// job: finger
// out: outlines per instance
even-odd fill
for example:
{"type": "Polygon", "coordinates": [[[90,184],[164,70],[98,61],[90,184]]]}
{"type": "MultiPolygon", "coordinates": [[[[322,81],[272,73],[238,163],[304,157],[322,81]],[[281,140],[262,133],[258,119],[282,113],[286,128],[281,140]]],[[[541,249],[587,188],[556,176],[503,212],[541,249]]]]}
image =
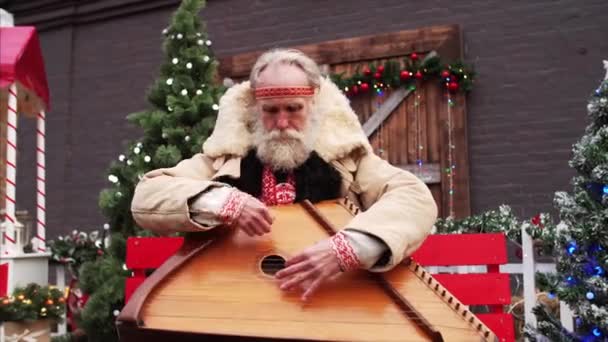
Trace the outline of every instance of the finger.
{"type": "Polygon", "coordinates": [[[244,222],[246,223],[239,224],[238,227],[249,236],[253,236],[253,234],[250,227],[250,223],[248,222],[244,222]]]}
{"type": "Polygon", "coordinates": [[[263,207],[261,211],[261,215],[262,214],[265,221],[270,225],[274,222],[274,219],[270,213],[270,212],[267,207],[263,207]]]}
{"type": "Polygon", "coordinates": [[[263,235],[270,232],[270,225],[263,219],[261,215],[256,215],[253,217],[253,221],[255,228],[259,235],[263,235]]]}
{"type": "Polygon", "coordinates": [[[251,231],[251,229],[247,226],[243,225],[242,227],[241,225],[241,230],[247,234],[248,236],[252,237],[254,235],[251,231]]]}
{"type": "Polygon", "coordinates": [[[316,291],[324,281],[325,277],[323,274],[320,274],[312,283],[304,293],[301,297],[302,301],[308,301],[311,297],[316,291]]]}
{"type": "Polygon", "coordinates": [[[302,281],[303,282],[310,277],[312,273],[309,271],[307,272],[299,273],[290,278],[286,281],[281,284],[280,287],[281,290],[290,290],[301,285],[302,281]]]}
{"type": "Polygon", "coordinates": [[[295,256],[287,260],[286,259],[285,266],[289,266],[303,261],[304,260],[308,258],[308,256],[306,253],[302,252],[303,253],[298,254],[295,256]]]}
{"type": "Polygon", "coordinates": [[[340,278],[341,277],[343,273],[342,271],[338,271],[338,272],[330,276],[329,276],[327,280],[333,282],[340,278]]]}
{"type": "Polygon", "coordinates": [[[294,275],[294,274],[311,268],[311,266],[310,262],[302,262],[295,264],[281,270],[274,275],[279,279],[288,277],[294,275]]]}
{"type": "Polygon", "coordinates": [[[259,227],[259,223],[255,220],[252,220],[251,224],[250,222],[249,228],[253,235],[257,236],[261,236],[265,234],[265,233],[262,228],[259,227]]]}

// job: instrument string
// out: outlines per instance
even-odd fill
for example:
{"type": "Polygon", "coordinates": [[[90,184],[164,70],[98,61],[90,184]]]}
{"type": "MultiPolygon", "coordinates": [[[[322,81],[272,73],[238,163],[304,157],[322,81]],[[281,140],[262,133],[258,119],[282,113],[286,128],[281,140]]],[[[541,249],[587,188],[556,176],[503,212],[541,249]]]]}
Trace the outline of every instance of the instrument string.
{"type": "MultiPolygon", "coordinates": [[[[164,312],[160,314],[149,313],[145,316],[151,317],[152,316],[160,317],[183,318],[191,318],[210,319],[223,320],[221,319],[232,320],[259,321],[270,321],[274,324],[282,320],[275,317],[264,318],[256,317],[236,317],[233,315],[205,315],[199,314],[194,316],[188,313],[168,313],[164,312]]],[[[399,315],[394,315],[394,317],[388,317],[396,319],[387,321],[385,315],[382,322],[357,320],[345,320],[325,319],[316,321],[314,320],[298,319],[291,317],[284,317],[283,321],[308,323],[313,322],[343,324],[365,324],[386,326],[387,325],[396,325],[403,326],[403,321],[397,317],[404,317],[399,315]]],[[[448,329],[466,331],[471,329],[467,327],[457,326],[446,324],[433,324],[434,327],[438,327],[448,329]]],[[[412,321],[416,319],[408,319],[412,321]]]]}
{"type": "MultiPolygon", "coordinates": [[[[203,298],[205,303],[228,304],[238,304],[245,303],[262,307],[273,306],[276,310],[277,306],[282,306],[286,308],[292,308],[294,303],[298,303],[305,307],[315,307],[313,302],[305,303],[299,302],[299,297],[294,294],[296,291],[287,292],[286,296],[293,296],[293,301],[283,303],[283,302],[240,300],[237,298],[224,297],[220,299],[216,298],[205,298],[205,296],[197,295],[197,298],[203,298]]],[[[378,305],[377,301],[360,298],[355,305],[347,305],[341,304],[341,309],[345,308],[351,313],[368,313],[373,310],[373,305],[378,305]]],[[[399,318],[403,318],[403,314],[420,313],[415,310],[408,310],[395,306],[382,309],[382,315],[383,319],[395,319],[402,322],[399,318]]],[[[192,295],[185,295],[181,296],[173,294],[159,296],[157,300],[182,303],[192,301],[192,295]]],[[[196,287],[188,289],[181,289],[186,293],[187,291],[206,292],[205,287],[196,287]]],[[[472,316],[467,306],[461,305],[467,312],[466,317],[462,317],[463,321],[468,321],[472,316]]],[[[417,299],[417,304],[422,305],[427,303],[431,304],[436,302],[431,300],[417,299]]],[[[425,320],[414,317],[408,315],[407,319],[416,322],[420,322],[425,320]]],[[[221,281],[215,285],[210,284],[209,291],[223,285],[221,281]]],[[[474,323],[480,323],[477,319],[474,323]]],[[[433,326],[441,326],[434,323],[433,326]]],[[[442,326],[449,327],[447,324],[442,326]]],[[[234,318],[234,315],[229,316],[234,318]]],[[[394,304],[390,302],[387,304],[394,304]]]]}

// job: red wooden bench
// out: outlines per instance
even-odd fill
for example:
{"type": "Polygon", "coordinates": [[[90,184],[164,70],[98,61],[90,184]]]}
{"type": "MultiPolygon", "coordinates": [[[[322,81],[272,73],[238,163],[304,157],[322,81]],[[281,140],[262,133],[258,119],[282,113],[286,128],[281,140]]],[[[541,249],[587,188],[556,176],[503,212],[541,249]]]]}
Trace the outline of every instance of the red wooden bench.
{"type": "Polygon", "coordinates": [[[448,266],[487,265],[487,273],[449,274],[434,274],[434,278],[445,287],[465,305],[474,306],[489,306],[490,312],[476,314],[496,335],[502,341],[508,342],[515,341],[514,324],[513,315],[504,312],[504,306],[511,304],[511,294],[509,274],[499,273],[499,265],[507,263],[507,247],[505,235],[501,233],[494,234],[467,234],[445,235],[431,235],[413,255],[413,259],[423,266],[448,266]]]}
{"type": "Polygon", "coordinates": [[[146,271],[150,269],[157,269],[164,261],[177,252],[183,243],[183,238],[179,237],[168,237],[164,238],[148,237],[136,238],[138,237],[131,237],[127,239],[126,256],[125,263],[128,269],[133,272],[131,277],[126,279],[125,290],[125,303],[129,300],[134,291],[141,285],[146,278],[146,271]]]}
{"type": "MultiPolygon", "coordinates": [[[[480,313],[476,315],[503,341],[510,342],[515,341],[514,332],[514,323],[512,315],[504,313],[504,306],[511,303],[511,295],[509,275],[499,273],[499,265],[507,263],[506,239],[504,234],[463,234],[461,235],[431,235],[413,256],[414,260],[425,266],[487,265],[487,273],[467,274],[434,274],[435,278],[464,304],[471,306],[487,306],[491,309],[489,313],[480,313]]],[[[146,270],[157,268],[180,248],[183,242],[183,238],[129,238],[127,242],[127,249],[126,266],[133,271],[133,276],[127,279],[125,291],[125,301],[128,301],[135,290],[146,279],[146,270]]]]}

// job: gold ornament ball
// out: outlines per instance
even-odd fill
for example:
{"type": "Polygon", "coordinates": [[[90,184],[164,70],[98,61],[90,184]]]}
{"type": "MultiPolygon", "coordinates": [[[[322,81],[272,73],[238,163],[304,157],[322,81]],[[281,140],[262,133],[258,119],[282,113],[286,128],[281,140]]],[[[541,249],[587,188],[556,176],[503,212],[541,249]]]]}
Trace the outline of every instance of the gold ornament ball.
{"type": "Polygon", "coordinates": [[[23,301],[25,297],[23,296],[25,295],[19,295],[18,294],[17,299],[23,301]]]}
{"type": "Polygon", "coordinates": [[[53,300],[49,299],[46,301],[47,306],[48,305],[53,305],[54,304],[53,300]]]}

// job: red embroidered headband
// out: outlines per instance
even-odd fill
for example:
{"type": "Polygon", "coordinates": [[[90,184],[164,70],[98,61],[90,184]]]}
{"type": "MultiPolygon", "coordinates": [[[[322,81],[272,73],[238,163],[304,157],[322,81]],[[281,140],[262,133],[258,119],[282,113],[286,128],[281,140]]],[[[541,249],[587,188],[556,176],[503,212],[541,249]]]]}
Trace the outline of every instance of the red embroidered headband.
{"type": "Polygon", "coordinates": [[[271,87],[255,88],[255,95],[256,99],[270,98],[287,97],[309,97],[314,95],[314,88],[309,86],[300,86],[296,87],[271,87]]]}

